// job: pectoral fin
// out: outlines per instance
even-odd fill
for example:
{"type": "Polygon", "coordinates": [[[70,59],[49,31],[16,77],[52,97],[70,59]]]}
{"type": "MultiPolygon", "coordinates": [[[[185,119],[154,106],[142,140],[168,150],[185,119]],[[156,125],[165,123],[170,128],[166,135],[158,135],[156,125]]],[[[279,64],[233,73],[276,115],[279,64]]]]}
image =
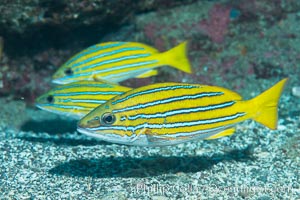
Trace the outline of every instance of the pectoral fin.
{"type": "Polygon", "coordinates": [[[213,135],[207,138],[204,139],[207,140],[215,139],[223,137],[232,135],[235,131],[235,128],[230,128],[228,129],[227,129],[223,131],[213,135]]]}
{"type": "Polygon", "coordinates": [[[100,77],[99,77],[96,75],[94,75],[93,78],[93,80],[97,82],[106,83],[112,85],[118,85],[118,83],[112,82],[105,80],[104,80],[100,77]]]}
{"type": "Polygon", "coordinates": [[[148,71],[144,73],[137,76],[135,77],[138,78],[144,78],[154,76],[158,74],[157,70],[152,70],[148,71]]]}

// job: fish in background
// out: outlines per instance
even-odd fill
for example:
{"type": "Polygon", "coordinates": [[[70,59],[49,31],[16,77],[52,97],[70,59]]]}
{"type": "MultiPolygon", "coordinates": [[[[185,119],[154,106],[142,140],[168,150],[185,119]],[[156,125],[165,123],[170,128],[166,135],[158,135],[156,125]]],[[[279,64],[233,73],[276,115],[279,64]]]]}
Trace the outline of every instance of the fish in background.
{"type": "Polygon", "coordinates": [[[191,73],[191,67],[186,54],[187,42],[184,42],[166,52],[161,53],[156,49],[150,46],[141,43],[133,42],[107,42],[92,46],[82,51],[75,55],[62,65],[54,75],[52,82],[56,84],[65,84],[77,81],[84,80],[95,81],[102,80],[117,83],[130,78],[143,78],[153,76],[157,74],[157,68],[164,65],[168,65],[187,73],[191,73]]]}
{"type": "Polygon", "coordinates": [[[46,93],[37,98],[35,103],[38,108],[51,112],[58,114],[67,116],[74,119],[79,119],[87,114],[96,107],[104,103],[117,95],[122,94],[132,89],[127,87],[121,86],[116,84],[112,84],[105,82],[80,81],[78,82],[71,83],[64,85],[60,85],[52,89],[46,93]]]}
{"type": "Polygon", "coordinates": [[[123,94],[118,96],[95,109],[78,122],[78,131],[82,133],[105,141],[128,145],[151,146],[160,146],[177,144],[198,139],[215,139],[233,134],[235,130],[234,125],[248,119],[252,119],[261,124],[273,130],[277,128],[277,110],[278,104],[282,91],[287,79],[283,79],[272,87],[254,98],[247,100],[243,100],[239,94],[230,90],[221,87],[195,84],[173,83],[159,83],[146,86],[131,90],[123,94]]]}

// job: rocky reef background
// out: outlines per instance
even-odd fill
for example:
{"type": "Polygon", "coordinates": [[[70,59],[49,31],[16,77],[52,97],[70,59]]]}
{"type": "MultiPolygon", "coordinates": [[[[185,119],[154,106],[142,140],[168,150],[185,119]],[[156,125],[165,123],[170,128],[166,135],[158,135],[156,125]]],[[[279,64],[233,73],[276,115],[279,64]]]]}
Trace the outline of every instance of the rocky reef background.
{"type": "MultiPolygon", "coordinates": [[[[286,77],[291,74],[300,74],[298,65],[300,57],[299,45],[300,32],[297,23],[299,19],[300,2],[296,0],[285,0],[267,1],[263,0],[221,1],[204,1],[186,0],[182,1],[152,0],[145,1],[123,0],[110,1],[94,0],[89,1],[81,0],[22,0],[14,1],[2,0],[0,7],[0,52],[1,56],[0,69],[0,95],[17,99],[22,98],[27,102],[32,103],[35,97],[49,89],[51,76],[59,66],[74,54],[89,46],[99,42],[120,40],[125,41],[137,41],[152,45],[162,51],[169,49],[185,39],[189,41],[189,54],[193,67],[194,72],[190,75],[167,68],[160,70],[159,76],[152,78],[126,81],[122,84],[134,87],[154,82],[165,81],[179,81],[212,84],[218,84],[235,89],[242,89],[254,80],[259,83],[270,79],[286,77]]],[[[299,78],[290,77],[292,85],[299,85],[299,78]]],[[[257,86],[253,84],[253,89],[257,86]]]]}
{"type": "Polygon", "coordinates": [[[225,199],[297,199],[300,195],[299,189],[300,119],[300,0],[172,0],[146,0],[142,1],[128,0],[0,0],[0,155],[0,198],[33,199],[53,198],[90,199],[189,199],[212,199],[221,196],[225,199]],[[142,79],[131,79],[120,83],[132,87],[136,87],[150,83],[171,81],[208,84],[223,86],[238,92],[247,99],[260,93],[283,78],[289,77],[279,108],[279,125],[277,131],[271,131],[253,122],[246,122],[237,126],[237,131],[233,136],[211,141],[198,141],[170,147],[158,148],[130,147],[96,141],[75,132],[76,122],[33,108],[34,99],[51,87],[51,76],[68,58],[87,47],[96,43],[115,40],[128,41],[137,41],[151,45],[162,51],[168,50],[182,41],[189,40],[188,54],[193,68],[193,74],[187,74],[168,67],[160,68],[158,76],[142,79]],[[259,189],[234,191],[234,186],[245,186],[259,189]]]}
{"type": "Polygon", "coordinates": [[[35,97],[48,89],[51,75],[59,66],[75,53],[91,45],[107,40],[134,40],[136,32],[136,18],[138,14],[170,8],[183,4],[188,4],[196,1],[195,0],[175,1],[154,0],[145,1],[123,0],[110,1],[96,0],[91,1],[83,0],[21,0],[15,1],[5,0],[1,0],[0,9],[0,29],[1,63],[0,74],[1,88],[0,95],[11,95],[15,98],[23,98],[28,102],[32,103],[35,97]],[[131,24],[128,31],[120,30],[124,26],[131,24]],[[113,33],[120,36],[117,38],[107,36],[113,33]]]}

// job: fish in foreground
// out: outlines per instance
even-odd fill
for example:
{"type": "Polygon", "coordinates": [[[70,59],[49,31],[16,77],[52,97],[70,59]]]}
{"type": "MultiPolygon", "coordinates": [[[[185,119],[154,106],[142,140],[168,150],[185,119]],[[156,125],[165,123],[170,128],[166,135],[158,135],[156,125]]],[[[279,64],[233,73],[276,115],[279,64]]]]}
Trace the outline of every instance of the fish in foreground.
{"type": "Polygon", "coordinates": [[[44,110],[73,118],[74,119],[79,119],[87,114],[96,107],[104,103],[117,95],[123,94],[133,88],[124,87],[119,85],[102,82],[84,81],[76,82],[64,85],[57,86],[41,96],[36,99],[36,106],[44,110]]]}
{"type": "Polygon", "coordinates": [[[106,42],[108,43],[103,43],[92,46],[80,52],[71,58],[59,68],[57,72],[53,76],[52,82],[58,84],[66,84],[72,82],[83,80],[88,80],[92,81],[97,80],[103,80],[116,83],[131,78],[141,78],[153,76],[157,74],[157,68],[164,65],[168,65],[188,73],[191,73],[191,67],[186,54],[187,42],[184,42],[166,52],[160,53],[157,49],[141,43],[133,42],[106,42]]]}
{"type": "Polygon", "coordinates": [[[132,90],[114,98],[95,109],[78,122],[78,131],[82,133],[105,141],[129,145],[150,146],[160,146],[177,144],[198,139],[214,139],[233,134],[235,130],[234,125],[248,119],[252,119],[266,126],[271,129],[277,129],[277,110],[278,102],[287,79],[283,79],[275,85],[255,98],[248,100],[243,100],[239,94],[221,87],[195,84],[171,83],[162,83],[150,85],[132,90]]]}

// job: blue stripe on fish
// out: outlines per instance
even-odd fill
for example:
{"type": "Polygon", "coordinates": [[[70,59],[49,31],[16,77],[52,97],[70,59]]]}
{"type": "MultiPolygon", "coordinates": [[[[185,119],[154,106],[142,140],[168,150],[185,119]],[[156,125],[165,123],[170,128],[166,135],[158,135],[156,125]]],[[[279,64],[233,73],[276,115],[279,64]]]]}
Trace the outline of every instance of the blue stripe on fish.
{"type": "MultiPolygon", "coordinates": [[[[124,48],[116,50],[109,52],[103,53],[99,55],[91,57],[92,58],[88,58],[83,61],[81,61],[72,65],[72,68],[75,69],[79,67],[83,64],[85,64],[98,59],[101,58],[117,54],[122,53],[128,51],[144,50],[144,48],[137,47],[133,47],[131,48],[124,48]]],[[[152,54],[148,54],[149,56],[152,54]]],[[[77,71],[79,70],[75,70],[73,71],[77,71]]],[[[104,62],[106,61],[101,61],[104,62]]],[[[107,61],[109,61],[108,59],[107,61]]]]}
{"type": "Polygon", "coordinates": [[[104,100],[95,100],[79,99],[74,99],[68,98],[70,99],[61,100],[61,102],[65,102],[66,103],[70,102],[87,103],[98,104],[102,104],[108,101],[104,100]]]}
{"type": "MultiPolygon", "coordinates": [[[[148,57],[152,54],[134,54],[136,55],[125,56],[113,59],[107,60],[101,61],[103,62],[98,62],[92,65],[85,66],[79,69],[75,69],[76,67],[72,68],[76,70],[73,71],[79,71],[83,70],[90,69],[101,66],[102,65],[114,63],[126,60],[134,59],[139,58],[143,58],[148,57]]],[[[111,68],[112,69],[115,67],[111,68]]]]}
{"type": "MultiPolygon", "coordinates": [[[[229,128],[233,126],[235,124],[228,126],[221,126],[214,128],[207,129],[194,131],[188,132],[177,132],[174,134],[167,134],[160,136],[163,137],[167,136],[171,137],[174,137],[175,134],[177,138],[178,137],[183,137],[192,136],[196,134],[208,134],[212,132],[213,132],[217,133],[229,128]]],[[[159,135],[154,136],[157,137],[159,137],[159,135]]]]}
{"type": "MultiPolygon", "coordinates": [[[[209,124],[222,122],[231,120],[236,119],[245,115],[247,113],[242,112],[238,112],[237,114],[231,115],[216,118],[200,120],[183,122],[172,123],[160,124],[153,124],[145,123],[135,126],[111,126],[109,127],[103,126],[92,128],[88,128],[86,129],[90,131],[105,130],[117,130],[130,131],[134,132],[138,130],[147,128],[150,129],[172,128],[176,128],[189,127],[199,125],[204,125],[209,124]]],[[[206,130],[203,131],[207,131],[207,128],[206,130]]]]}
{"type": "MultiPolygon", "coordinates": [[[[71,109],[86,110],[90,110],[94,108],[92,107],[84,107],[80,106],[66,105],[50,104],[43,104],[43,106],[40,106],[41,108],[49,106],[50,107],[54,107],[66,109],[71,109]]],[[[36,105],[39,106],[39,104],[36,105]]]]}
{"type": "Polygon", "coordinates": [[[109,80],[114,79],[120,77],[119,79],[121,80],[124,79],[128,79],[125,77],[135,77],[132,75],[140,75],[150,70],[148,69],[139,69],[135,70],[131,70],[130,72],[125,72],[116,74],[112,74],[104,76],[102,77],[105,77],[106,80],[109,80]]]}
{"type": "Polygon", "coordinates": [[[125,93],[123,92],[112,92],[106,91],[108,92],[102,91],[104,92],[74,92],[64,93],[58,94],[54,94],[54,96],[66,96],[81,95],[119,95],[125,93]]]}
{"type": "Polygon", "coordinates": [[[199,86],[187,85],[175,85],[177,86],[172,86],[157,88],[144,91],[135,93],[127,96],[125,98],[119,99],[115,101],[112,102],[112,105],[116,105],[115,104],[123,102],[127,100],[136,96],[147,94],[149,94],[157,92],[172,90],[179,89],[186,89],[199,88],[199,86]]]}
{"type": "Polygon", "coordinates": [[[208,111],[223,108],[231,106],[236,102],[232,101],[229,101],[231,102],[226,102],[224,103],[211,105],[200,107],[191,108],[183,109],[179,109],[162,113],[148,114],[141,114],[130,116],[128,118],[129,120],[133,120],[141,118],[151,119],[154,118],[162,118],[172,116],[179,114],[184,114],[195,113],[201,111],[208,111]]]}
{"type": "MultiPolygon", "coordinates": [[[[126,107],[122,109],[113,110],[112,112],[115,113],[127,111],[144,108],[156,105],[168,103],[172,102],[185,100],[188,99],[196,99],[206,97],[218,96],[223,95],[223,92],[202,92],[204,93],[200,93],[192,95],[186,95],[169,98],[165,99],[161,99],[159,100],[146,103],[142,104],[138,104],[133,106],[126,107]]],[[[137,94],[136,92],[135,94],[137,94]]]]}
{"type": "Polygon", "coordinates": [[[102,83],[98,84],[77,84],[67,85],[63,85],[59,87],[57,87],[56,86],[55,91],[61,90],[63,90],[79,87],[95,88],[112,88],[116,87],[110,84],[104,83],[100,84],[102,83]]]}
{"type": "Polygon", "coordinates": [[[122,121],[126,120],[126,117],[124,116],[123,115],[120,119],[120,121],[122,121]]]}
{"type": "MultiPolygon", "coordinates": [[[[72,77],[76,78],[78,77],[87,76],[100,73],[111,71],[127,68],[135,67],[140,66],[145,67],[145,65],[148,65],[153,64],[159,62],[156,60],[151,60],[153,61],[148,61],[135,63],[123,65],[112,68],[100,70],[97,70],[89,72],[78,74],[76,74],[72,75],[72,77]]],[[[61,81],[67,79],[71,78],[70,77],[70,76],[66,76],[62,78],[60,78],[61,81]]]]}
{"type": "Polygon", "coordinates": [[[73,57],[65,63],[65,65],[69,65],[70,64],[74,61],[78,59],[83,56],[87,55],[91,53],[95,53],[95,52],[110,48],[116,47],[126,44],[126,42],[118,42],[120,43],[115,43],[101,46],[97,45],[94,45],[86,49],[87,50],[79,54],[74,57],[73,57]]]}

